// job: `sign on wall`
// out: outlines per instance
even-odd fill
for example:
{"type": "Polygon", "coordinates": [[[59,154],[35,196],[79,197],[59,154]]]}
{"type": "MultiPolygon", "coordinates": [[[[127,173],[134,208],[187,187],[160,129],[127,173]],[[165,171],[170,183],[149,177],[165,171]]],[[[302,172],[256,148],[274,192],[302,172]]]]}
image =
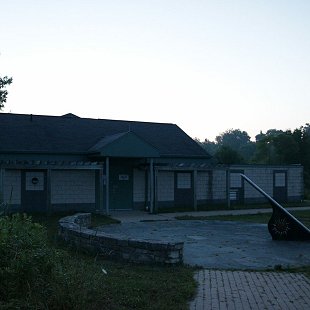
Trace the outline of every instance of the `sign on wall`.
{"type": "Polygon", "coordinates": [[[125,174],[119,174],[119,180],[122,181],[128,181],[129,179],[129,175],[125,174]]]}

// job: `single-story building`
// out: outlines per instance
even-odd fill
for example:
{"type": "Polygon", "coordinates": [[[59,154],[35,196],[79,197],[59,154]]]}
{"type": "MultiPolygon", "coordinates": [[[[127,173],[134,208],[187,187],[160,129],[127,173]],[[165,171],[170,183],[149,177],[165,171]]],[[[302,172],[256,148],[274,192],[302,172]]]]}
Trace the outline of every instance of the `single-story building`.
{"type": "Polygon", "coordinates": [[[13,210],[29,212],[51,212],[71,210],[108,213],[112,210],[146,209],[153,213],[161,208],[180,207],[191,207],[196,210],[201,206],[232,201],[241,203],[248,202],[261,202],[263,198],[242,181],[239,173],[245,173],[269,193],[278,197],[282,201],[294,201],[301,200],[303,196],[303,186],[302,167],[297,165],[289,166],[244,166],[216,167],[212,166],[210,155],[175,124],[81,118],[72,114],[60,116],[49,116],[0,113],[0,201],[13,210]]]}

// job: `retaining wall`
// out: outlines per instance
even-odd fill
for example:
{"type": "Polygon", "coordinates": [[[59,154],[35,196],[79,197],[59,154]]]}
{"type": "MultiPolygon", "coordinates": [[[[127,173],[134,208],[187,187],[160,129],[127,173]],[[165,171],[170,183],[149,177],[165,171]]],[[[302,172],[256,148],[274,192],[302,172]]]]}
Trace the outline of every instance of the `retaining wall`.
{"type": "Polygon", "coordinates": [[[183,242],[170,243],[161,241],[151,241],[131,239],[126,238],[113,234],[110,235],[90,228],[91,224],[91,213],[79,213],[72,216],[65,217],[59,220],[59,235],[62,239],[70,244],[82,249],[99,255],[117,260],[123,260],[131,262],[144,263],[178,264],[183,262],[183,242]]]}

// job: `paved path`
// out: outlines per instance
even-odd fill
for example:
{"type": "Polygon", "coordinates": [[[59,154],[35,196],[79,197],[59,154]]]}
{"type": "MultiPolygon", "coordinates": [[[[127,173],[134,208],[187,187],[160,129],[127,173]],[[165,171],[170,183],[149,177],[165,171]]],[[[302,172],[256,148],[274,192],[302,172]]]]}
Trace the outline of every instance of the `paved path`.
{"type": "Polygon", "coordinates": [[[190,310],[224,310],[228,309],[235,310],[261,310],[266,309],[293,310],[306,310],[310,309],[310,280],[301,274],[287,273],[263,272],[230,271],[214,270],[201,270],[196,273],[195,277],[199,284],[197,296],[190,304],[190,310]]]}

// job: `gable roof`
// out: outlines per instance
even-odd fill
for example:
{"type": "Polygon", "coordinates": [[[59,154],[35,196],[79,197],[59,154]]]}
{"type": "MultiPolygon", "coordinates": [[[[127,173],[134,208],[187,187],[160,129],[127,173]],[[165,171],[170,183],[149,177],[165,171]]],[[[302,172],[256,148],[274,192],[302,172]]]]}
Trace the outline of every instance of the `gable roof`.
{"type": "Polygon", "coordinates": [[[201,157],[208,158],[210,157],[202,147],[201,147],[182,130],[176,124],[143,122],[114,120],[81,118],[70,114],[62,116],[48,116],[4,113],[0,113],[0,152],[10,152],[49,153],[53,154],[62,153],[90,153],[100,146],[102,147],[121,137],[125,133],[129,131],[133,133],[151,147],[158,151],[159,156],[178,157],[201,157]]]}
{"type": "Polygon", "coordinates": [[[102,156],[119,157],[137,157],[142,158],[155,157],[159,157],[160,155],[157,149],[147,143],[131,131],[128,132],[117,134],[103,138],[94,146],[88,151],[98,153],[102,156]]]}

